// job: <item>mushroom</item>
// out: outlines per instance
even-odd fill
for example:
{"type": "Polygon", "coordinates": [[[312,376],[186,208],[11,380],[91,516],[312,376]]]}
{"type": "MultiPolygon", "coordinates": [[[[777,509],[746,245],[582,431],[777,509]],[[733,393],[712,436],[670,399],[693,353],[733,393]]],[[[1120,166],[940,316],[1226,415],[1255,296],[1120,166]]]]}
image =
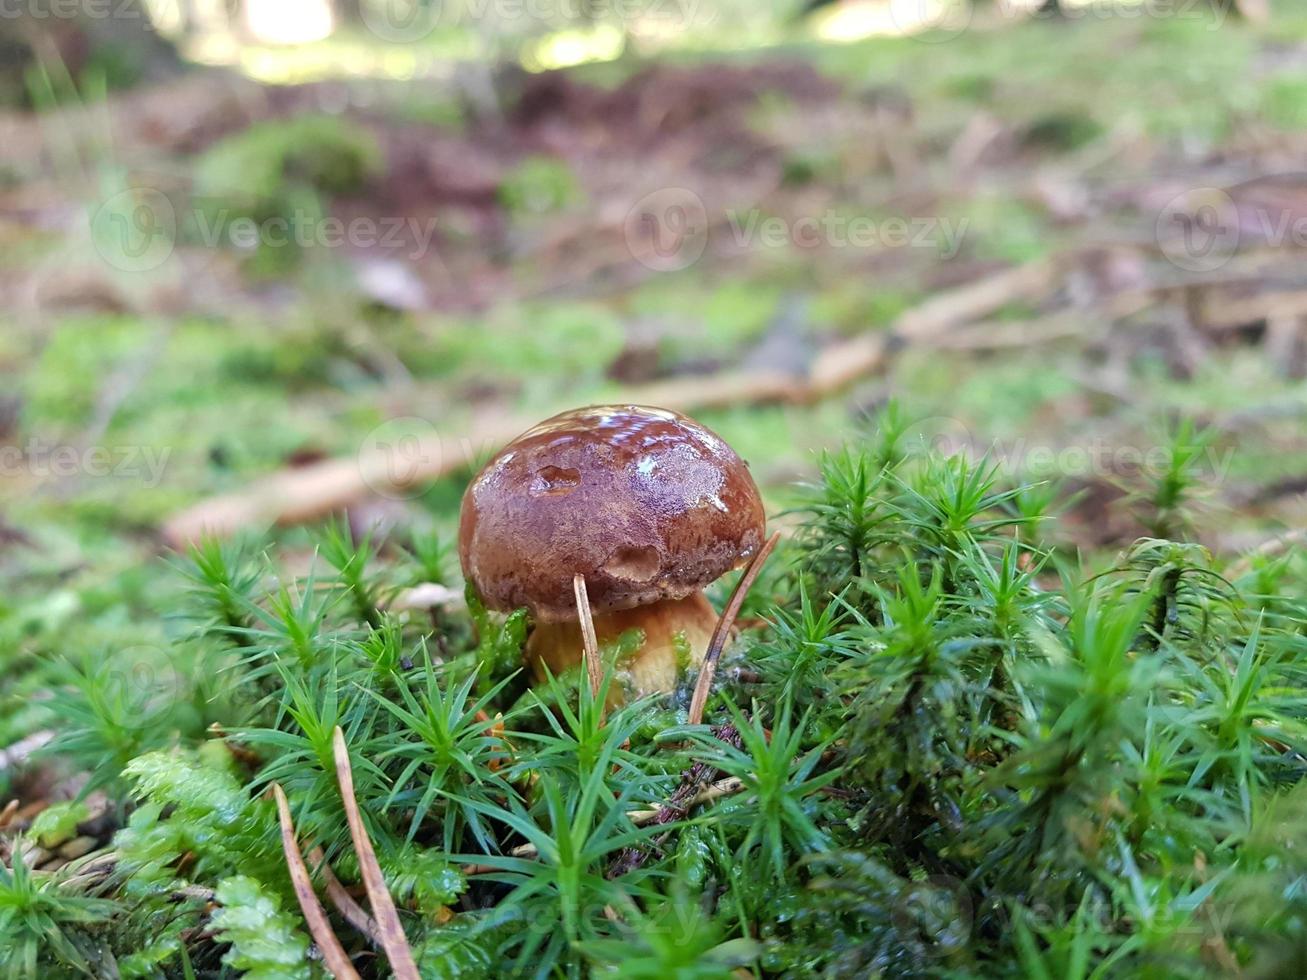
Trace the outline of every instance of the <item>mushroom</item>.
{"type": "Polygon", "coordinates": [[[644,632],[644,643],[623,665],[635,694],[671,691],[679,670],[702,662],[718,617],[701,590],[724,573],[747,562],[762,546],[766,520],[760,495],[746,463],[717,435],[683,414],[631,404],[580,408],[551,417],[519,436],[492,458],[469,486],[462,501],[458,548],[464,573],[488,608],[505,611],[527,606],[534,624],[525,651],[538,675],[547,667],[554,675],[583,661],[583,644],[573,583],[575,575],[583,576],[600,646],[635,628],[644,632]]]}

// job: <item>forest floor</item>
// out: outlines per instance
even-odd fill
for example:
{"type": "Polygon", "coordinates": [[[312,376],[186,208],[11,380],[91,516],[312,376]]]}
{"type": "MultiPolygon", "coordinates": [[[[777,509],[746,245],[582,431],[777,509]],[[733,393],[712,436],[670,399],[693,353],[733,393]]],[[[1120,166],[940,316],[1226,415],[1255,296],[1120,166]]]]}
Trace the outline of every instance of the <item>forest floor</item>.
{"type": "Polygon", "coordinates": [[[324,479],[324,460],[373,460],[390,452],[438,477],[405,490],[401,473],[370,479],[361,465],[338,496],[354,527],[422,527],[450,539],[465,479],[502,429],[575,405],[668,391],[747,457],[774,512],[790,505],[821,451],[860,437],[866,413],[896,398],[922,438],[997,461],[1007,481],[1056,480],[1066,511],[1058,546],[1110,556],[1143,533],[1116,502],[1145,486],[1179,416],[1207,426],[1200,540],[1220,556],[1240,555],[1307,520],[1307,13],[1292,8],[1262,27],[1197,19],[1100,18],[974,30],[940,43],[901,38],[832,45],[805,41],[745,51],[697,50],[545,73],[499,72],[496,105],[461,95],[459,85],[360,79],[272,87],[204,69],[168,87],[95,98],[54,78],[36,93],[42,111],[1,116],[0,320],[0,747],[43,731],[49,662],[161,640],[178,584],[159,558],[253,486],[264,496],[243,514],[256,532],[279,516],[281,555],[310,556],[293,501],[256,488],[272,473],[324,479]],[[258,239],[271,227],[299,244],[258,239]],[[405,457],[414,444],[444,459],[405,457]]]}

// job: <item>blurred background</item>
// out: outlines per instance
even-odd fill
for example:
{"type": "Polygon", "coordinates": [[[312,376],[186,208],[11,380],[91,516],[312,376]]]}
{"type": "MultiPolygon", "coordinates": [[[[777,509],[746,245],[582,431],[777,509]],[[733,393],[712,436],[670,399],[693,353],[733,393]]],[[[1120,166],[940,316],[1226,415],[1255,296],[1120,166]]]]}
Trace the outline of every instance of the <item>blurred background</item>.
{"type": "Polygon", "coordinates": [[[1295,0],[824,0],[2,0],[0,18],[0,658],[7,675],[0,745],[25,732],[25,664],[44,652],[132,643],[168,597],[157,556],[199,535],[274,532],[292,554],[307,523],[344,511],[356,532],[450,534],[467,476],[495,448],[534,421],[576,404],[625,399],[685,409],[716,429],[749,460],[775,512],[791,504],[822,450],[866,435],[868,415],[891,402],[920,437],[992,459],[1008,481],[1045,480],[1066,511],[1061,546],[1113,553],[1144,532],[1116,502],[1159,484],[1181,417],[1201,424],[1202,541],[1222,553],[1242,552],[1307,519],[1307,270],[1307,6],[1295,0]]]}

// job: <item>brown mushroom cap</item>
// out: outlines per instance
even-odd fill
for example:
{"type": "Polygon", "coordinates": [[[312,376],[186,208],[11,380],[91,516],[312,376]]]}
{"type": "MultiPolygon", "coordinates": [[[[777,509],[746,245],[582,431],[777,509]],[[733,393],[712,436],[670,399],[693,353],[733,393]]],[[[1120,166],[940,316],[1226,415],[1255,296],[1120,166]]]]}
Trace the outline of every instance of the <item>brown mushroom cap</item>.
{"type": "Polygon", "coordinates": [[[762,543],[766,523],[763,505],[746,463],[711,431],[684,415],[651,407],[618,405],[589,407],[562,413],[526,431],[493,458],[467,488],[462,504],[458,549],[464,573],[489,607],[504,610],[527,606],[540,621],[560,621],[577,617],[572,581],[577,572],[585,576],[589,600],[595,615],[693,593],[752,556],[762,543]]]}

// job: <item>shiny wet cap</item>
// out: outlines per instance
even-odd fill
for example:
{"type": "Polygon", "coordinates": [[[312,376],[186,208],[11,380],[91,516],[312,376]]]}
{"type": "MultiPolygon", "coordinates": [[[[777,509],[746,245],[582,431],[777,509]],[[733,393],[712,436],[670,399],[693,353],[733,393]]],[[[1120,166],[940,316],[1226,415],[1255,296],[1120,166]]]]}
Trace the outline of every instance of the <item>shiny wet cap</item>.
{"type": "Polygon", "coordinates": [[[577,618],[572,580],[577,572],[585,576],[590,604],[596,614],[689,595],[748,560],[762,544],[765,528],[763,504],[747,464],[714,433],[685,415],[659,408],[610,404],[568,411],[542,422],[512,441],[484,467],[467,489],[462,504],[458,545],[463,572],[489,607],[504,610],[527,606],[539,621],[559,621],[577,618]]]}

